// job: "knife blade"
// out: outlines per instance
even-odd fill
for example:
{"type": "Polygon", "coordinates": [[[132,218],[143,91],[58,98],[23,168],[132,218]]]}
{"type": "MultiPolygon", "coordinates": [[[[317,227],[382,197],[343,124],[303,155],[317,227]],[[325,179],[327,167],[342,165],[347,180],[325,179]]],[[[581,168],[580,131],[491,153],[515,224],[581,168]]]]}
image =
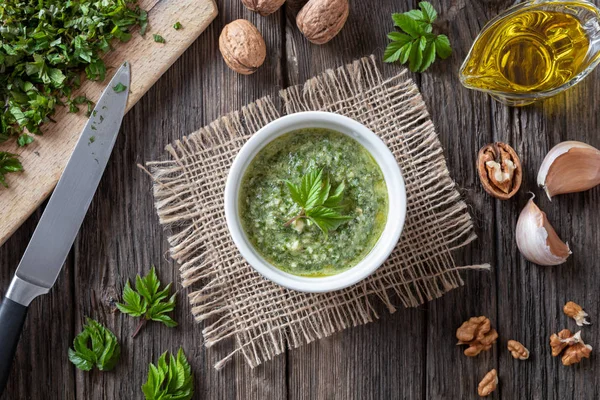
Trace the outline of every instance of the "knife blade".
{"type": "Polygon", "coordinates": [[[130,82],[130,64],[126,61],[117,71],[100,97],[82,132],[26,249],[0,307],[0,396],[6,384],[28,307],[35,297],[47,293],[54,284],[69,252],[89,207],[108,161],[118,134],[126,108],[130,82]]]}

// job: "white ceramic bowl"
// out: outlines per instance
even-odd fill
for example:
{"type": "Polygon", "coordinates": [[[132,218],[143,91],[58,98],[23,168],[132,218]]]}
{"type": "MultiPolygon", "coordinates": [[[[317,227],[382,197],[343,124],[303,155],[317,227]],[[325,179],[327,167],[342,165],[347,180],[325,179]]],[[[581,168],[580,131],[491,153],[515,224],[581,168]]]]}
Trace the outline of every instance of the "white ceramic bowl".
{"type": "Polygon", "coordinates": [[[363,125],[347,117],[327,112],[302,112],[282,117],[268,124],[251,137],[242,148],[232,164],[225,187],[225,213],[228,227],[234,242],[242,255],[254,269],[268,279],[285,287],[304,292],[327,292],[341,289],[357,283],[375,271],[388,258],[398,241],[404,224],[406,212],[406,197],[404,181],[395,158],[380,138],[363,125]],[[245,234],[239,214],[239,190],[248,165],[262,148],[276,138],[286,133],[305,128],[326,128],[345,134],[356,140],[369,151],[381,168],[387,186],[389,206],[386,225],[378,241],[368,255],[355,266],[338,274],[324,277],[302,277],[285,272],[272,265],[257,252],[245,234]]]}

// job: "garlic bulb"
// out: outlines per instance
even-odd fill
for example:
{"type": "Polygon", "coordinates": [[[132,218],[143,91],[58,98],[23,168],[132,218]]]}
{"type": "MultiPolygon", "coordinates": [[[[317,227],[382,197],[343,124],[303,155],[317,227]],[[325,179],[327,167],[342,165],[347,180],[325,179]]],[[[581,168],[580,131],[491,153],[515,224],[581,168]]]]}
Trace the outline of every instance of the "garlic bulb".
{"type": "Polygon", "coordinates": [[[561,241],[553,228],[548,221],[546,215],[533,201],[533,196],[522,211],[519,217],[516,228],[516,241],[520,252],[526,259],[536,264],[546,266],[558,265],[564,263],[571,253],[568,245],[561,241]]]}
{"type": "Polygon", "coordinates": [[[537,184],[545,189],[548,198],[560,194],[584,191],[592,188],[600,183],[600,150],[581,142],[573,141],[567,141],[558,144],[551,149],[544,159],[540,168],[537,179],[537,184]]]}

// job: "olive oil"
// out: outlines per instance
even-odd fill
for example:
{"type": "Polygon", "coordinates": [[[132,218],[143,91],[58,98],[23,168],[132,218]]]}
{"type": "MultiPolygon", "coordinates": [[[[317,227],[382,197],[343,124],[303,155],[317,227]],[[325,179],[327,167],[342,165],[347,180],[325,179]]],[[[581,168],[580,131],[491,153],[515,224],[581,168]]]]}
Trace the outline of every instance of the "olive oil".
{"type": "Polygon", "coordinates": [[[464,84],[474,87],[494,91],[524,93],[547,91],[561,86],[585,69],[585,62],[590,44],[588,36],[580,22],[575,16],[557,11],[533,10],[525,10],[506,19],[498,21],[496,25],[483,34],[475,43],[468,61],[463,68],[464,84]]]}
{"type": "Polygon", "coordinates": [[[486,24],[482,31],[475,40],[460,70],[460,80],[465,87],[489,93],[493,98],[508,105],[521,106],[555,95],[575,85],[591,72],[600,62],[600,9],[588,0],[529,0],[512,6],[486,24]]]}

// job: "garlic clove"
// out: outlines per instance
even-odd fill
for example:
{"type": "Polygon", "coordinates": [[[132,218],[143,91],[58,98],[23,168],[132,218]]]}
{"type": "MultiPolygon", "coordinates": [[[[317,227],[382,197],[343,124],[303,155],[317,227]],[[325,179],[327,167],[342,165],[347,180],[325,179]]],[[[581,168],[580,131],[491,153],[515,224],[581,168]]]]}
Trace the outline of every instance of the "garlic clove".
{"type": "Polygon", "coordinates": [[[549,199],[554,195],[584,191],[592,188],[600,184],[600,151],[592,146],[582,142],[572,141],[567,141],[558,144],[551,149],[544,159],[539,170],[537,180],[538,185],[544,188],[549,199]]]}
{"type": "Polygon", "coordinates": [[[522,211],[518,219],[516,229],[516,238],[517,246],[522,255],[528,260],[538,265],[547,266],[563,264],[571,253],[568,245],[561,241],[553,228],[548,221],[546,215],[534,202],[532,197],[522,211]]]}

